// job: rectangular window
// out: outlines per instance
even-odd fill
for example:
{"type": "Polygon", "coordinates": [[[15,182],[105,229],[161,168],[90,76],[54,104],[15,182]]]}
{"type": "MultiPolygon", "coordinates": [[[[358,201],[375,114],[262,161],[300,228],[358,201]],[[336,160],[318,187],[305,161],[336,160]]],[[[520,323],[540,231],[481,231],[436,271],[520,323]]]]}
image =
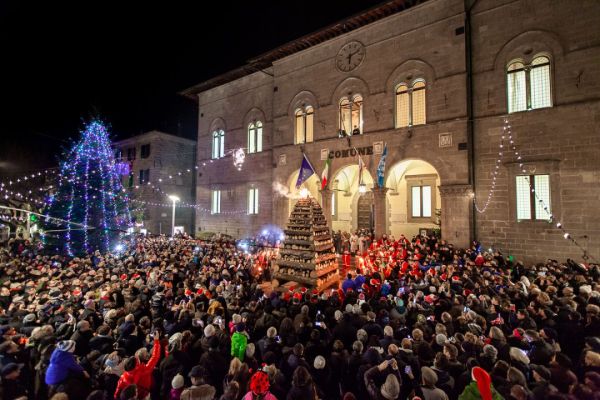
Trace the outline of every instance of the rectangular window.
{"type": "Polygon", "coordinates": [[[551,210],[550,182],[549,175],[524,175],[516,177],[517,215],[517,220],[550,220],[551,210]]]}
{"type": "Polygon", "coordinates": [[[148,183],[150,179],[150,170],[148,169],[144,169],[146,170],[140,170],[139,173],[139,183],[140,185],[148,183]]]}
{"type": "Polygon", "coordinates": [[[418,125],[426,123],[426,109],[425,98],[426,92],[424,88],[417,90],[412,91],[412,125],[418,125]]]}
{"type": "Polygon", "coordinates": [[[136,148],[134,147],[127,149],[127,159],[128,161],[132,161],[136,159],[136,148]]]}
{"type": "Polygon", "coordinates": [[[296,144],[301,144],[305,142],[304,138],[305,132],[304,119],[304,115],[300,112],[296,117],[296,144]]]}
{"type": "Polygon", "coordinates": [[[526,110],[527,105],[526,82],[526,74],[525,70],[518,70],[513,72],[509,72],[507,76],[508,96],[508,109],[509,113],[517,112],[526,110]]]}
{"type": "Polygon", "coordinates": [[[404,91],[397,94],[396,99],[396,126],[397,128],[401,127],[405,127],[409,126],[410,122],[410,110],[409,95],[408,91],[404,91]]]}
{"type": "Polygon", "coordinates": [[[134,186],[134,175],[133,171],[131,171],[128,177],[128,187],[131,188],[134,186]]]}
{"type": "Polygon", "coordinates": [[[313,140],[313,120],[314,114],[311,112],[307,114],[306,115],[305,127],[306,131],[306,142],[312,142],[313,140]]]}
{"type": "Polygon", "coordinates": [[[250,188],[248,192],[248,214],[258,214],[259,200],[258,192],[258,188],[250,188]]]}
{"type": "Polygon", "coordinates": [[[411,216],[414,218],[431,218],[432,214],[432,193],[431,186],[427,185],[428,186],[412,186],[411,191],[411,199],[412,207],[411,216]]]}
{"type": "Polygon", "coordinates": [[[143,159],[148,158],[150,155],[150,144],[146,144],[141,146],[141,152],[140,157],[143,159]]]}
{"type": "Polygon", "coordinates": [[[551,98],[550,77],[550,66],[549,64],[543,65],[532,68],[530,72],[531,98],[531,107],[532,109],[548,107],[552,106],[551,98]]]}
{"type": "Polygon", "coordinates": [[[336,194],[335,190],[332,194],[331,203],[331,215],[334,216],[336,215],[336,206],[337,208],[336,199],[336,194]]]}
{"type": "Polygon", "coordinates": [[[219,190],[213,190],[211,193],[211,214],[220,214],[221,210],[221,191],[219,190]]]}

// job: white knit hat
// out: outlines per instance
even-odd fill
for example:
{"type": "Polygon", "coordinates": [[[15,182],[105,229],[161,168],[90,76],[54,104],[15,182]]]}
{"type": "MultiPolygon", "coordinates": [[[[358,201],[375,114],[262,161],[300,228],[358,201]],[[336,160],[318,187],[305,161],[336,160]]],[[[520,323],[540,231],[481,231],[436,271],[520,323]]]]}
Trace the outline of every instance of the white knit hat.
{"type": "Polygon", "coordinates": [[[172,388],[175,389],[179,389],[183,387],[184,385],[184,378],[181,374],[177,374],[172,380],[172,388]]]}
{"type": "Polygon", "coordinates": [[[319,356],[316,357],[314,361],[314,368],[319,370],[324,368],[326,365],[326,361],[324,357],[319,355],[319,356]]]}

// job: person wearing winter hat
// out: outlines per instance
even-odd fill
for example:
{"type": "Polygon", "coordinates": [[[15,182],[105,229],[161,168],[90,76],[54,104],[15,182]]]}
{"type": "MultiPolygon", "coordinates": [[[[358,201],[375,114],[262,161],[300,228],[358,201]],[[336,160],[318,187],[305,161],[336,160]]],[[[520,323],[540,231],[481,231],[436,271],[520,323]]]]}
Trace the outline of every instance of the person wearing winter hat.
{"type": "Polygon", "coordinates": [[[396,375],[388,374],[384,383],[381,387],[380,391],[383,398],[387,400],[393,400],[397,399],[400,393],[400,383],[396,375]]]}
{"type": "Polygon", "coordinates": [[[392,359],[384,361],[367,370],[364,375],[364,384],[371,399],[386,400],[394,400],[398,398],[400,394],[401,384],[402,381],[399,370],[397,360],[393,358],[392,359]],[[377,382],[385,382],[383,385],[377,384],[377,382]]]}
{"type": "Polygon", "coordinates": [[[249,392],[247,392],[243,398],[243,400],[277,400],[275,396],[269,392],[270,385],[268,373],[260,369],[254,373],[250,379],[249,386],[249,392]]]}
{"type": "Polygon", "coordinates": [[[171,384],[172,388],[169,395],[169,400],[180,400],[181,394],[183,392],[184,388],[184,377],[180,374],[178,374],[172,379],[171,384]]]}
{"type": "Polygon", "coordinates": [[[75,393],[77,386],[86,385],[82,380],[89,379],[89,375],[77,361],[73,353],[76,347],[75,341],[71,340],[64,340],[57,343],[56,348],[53,352],[50,358],[50,363],[46,371],[45,382],[49,387],[49,394],[55,393],[59,385],[63,385],[65,389],[64,391],[72,395],[75,393]]]}
{"type": "Polygon", "coordinates": [[[439,388],[435,386],[438,380],[438,377],[436,373],[433,369],[425,366],[421,368],[421,373],[422,385],[415,389],[415,395],[428,400],[449,400],[448,396],[444,391],[439,388]]]}
{"type": "Polygon", "coordinates": [[[138,394],[139,398],[143,398],[150,393],[153,380],[153,371],[160,358],[161,352],[161,347],[159,339],[160,335],[157,331],[155,335],[151,358],[146,362],[142,362],[136,357],[130,357],[125,363],[124,367],[125,371],[119,380],[115,393],[115,397],[118,397],[119,393],[126,387],[132,384],[136,384],[138,388],[138,394]]]}
{"type": "Polygon", "coordinates": [[[464,390],[458,398],[460,400],[503,400],[503,398],[493,387],[490,376],[482,367],[473,367],[471,373],[472,381],[464,390]]]}

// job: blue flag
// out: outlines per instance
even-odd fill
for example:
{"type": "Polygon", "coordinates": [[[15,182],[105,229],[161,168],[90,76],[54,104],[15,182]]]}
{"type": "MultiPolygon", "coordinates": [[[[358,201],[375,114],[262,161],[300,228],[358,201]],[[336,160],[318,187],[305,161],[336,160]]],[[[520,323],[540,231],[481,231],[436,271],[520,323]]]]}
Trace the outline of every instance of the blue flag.
{"type": "Polygon", "coordinates": [[[380,188],[384,186],[385,168],[385,161],[387,154],[387,142],[384,146],[384,147],[380,161],[378,165],[377,172],[377,179],[378,187],[381,187],[380,188]]]}
{"type": "Polygon", "coordinates": [[[296,188],[298,188],[307,180],[314,174],[316,173],[314,169],[308,159],[306,155],[307,154],[303,154],[303,158],[298,178],[296,185],[296,188]]]}

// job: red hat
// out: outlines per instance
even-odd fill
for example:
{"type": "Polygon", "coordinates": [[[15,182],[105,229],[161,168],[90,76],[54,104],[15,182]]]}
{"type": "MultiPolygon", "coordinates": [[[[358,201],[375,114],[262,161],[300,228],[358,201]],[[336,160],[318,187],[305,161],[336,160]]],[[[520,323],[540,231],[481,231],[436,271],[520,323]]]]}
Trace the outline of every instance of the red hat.
{"type": "Polygon", "coordinates": [[[289,302],[289,301],[291,297],[291,295],[289,291],[285,293],[284,292],[283,297],[284,301],[289,302]]]}
{"type": "Polygon", "coordinates": [[[293,298],[297,300],[302,300],[302,294],[298,292],[296,292],[295,294],[294,292],[293,298]]]}
{"type": "Polygon", "coordinates": [[[135,279],[140,278],[140,274],[138,273],[136,273],[132,275],[132,278],[135,279]]]}
{"type": "Polygon", "coordinates": [[[186,289],[185,292],[184,292],[186,296],[190,296],[192,293],[190,289],[186,289]]]}
{"type": "Polygon", "coordinates": [[[249,387],[252,392],[256,395],[260,395],[264,394],[268,391],[270,386],[268,374],[261,370],[259,370],[255,373],[254,373],[250,379],[249,387]]]}
{"type": "Polygon", "coordinates": [[[81,295],[81,290],[77,289],[76,289],[74,290],[73,291],[73,295],[77,297],[81,295]]]}
{"type": "Polygon", "coordinates": [[[301,289],[300,287],[300,292],[303,294],[307,292],[308,289],[306,287],[302,287],[301,289]]]}
{"type": "Polygon", "coordinates": [[[482,400],[492,400],[491,379],[489,375],[483,368],[479,367],[474,367],[472,370],[472,377],[476,382],[479,390],[480,396],[482,400]]]}
{"type": "Polygon", "coordinates": [[[203,293],[203,289],[201,288],[196,291],[196,292],[198,295],[202,295],[203,293]]]}
{"type": "Polygon", "coordinates": [[[452,280],[455,281],[459,281],[460,279],[460,277],[456,275],[454,276],[452,276],[452,280]]]}
{"type": "Polygon", "coordinates": [[[445,273],[441,274],[440,278],[442,281],[446,281],[447,279],[447,275],[448,274],[445,273]]]}
{"type": "Polygon", "coordinates": [[[312,290],[311,293],[313,296],[318,296],[319,292],[316,288],[312,290]]]}
{"type": "Polygon", "coordinates": [[[122,274],[120,277],[120,279],[124,281],[127,280],[128,277],[127,274],[122,274]]]}
{"type": "Polygon", "coordinates": [[[521,334],[520,333],[516,327],[513,331],[513,337],[514,335],[517,339],[521,340],[522,338],[521,334]]]}

